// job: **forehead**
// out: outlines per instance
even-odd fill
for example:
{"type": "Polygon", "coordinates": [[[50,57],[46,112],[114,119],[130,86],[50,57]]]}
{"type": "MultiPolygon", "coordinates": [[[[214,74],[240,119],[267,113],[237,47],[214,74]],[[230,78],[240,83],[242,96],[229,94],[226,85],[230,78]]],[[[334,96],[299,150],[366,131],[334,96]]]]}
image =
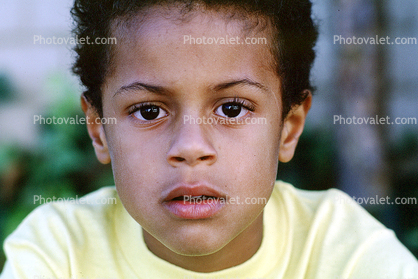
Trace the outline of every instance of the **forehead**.
{"type": "Polygon", "coordinates": [[[112,65],[111,78],[118,80],[121,75],[134,79],[136,75],[147,78],[145,79],[172,82],[189,80],[194,82],[205,80],[209,83],[214,82],[222,78],[235,78],[236,75],[263,78],[268,77],[278,79],[274,70],[274,60],[270,50],[271,39],[269,23],[261,18],[257,18],[234,14],[226,9],[214,11],[197,7],[191,11],[184,13],[180,7],[162,7],[158,6],[149,8],[146,12],[141,12],[127,20],[121,20],[115,21],[112,27],[112,35],[118,38],[118,43],[112,50],[112,65]],[[259,38],[259,43],[249,44],[244,41],[248,38],[259,38]]]}
{"type": "Polygon", "coordinates": [[[146,31],[154,32],[159,29],[169,29],[178,27],[196,29],[200,25],[208,27],[213,25],[225,27],[224,32],[237,32],[242,36],[254,35],[265,32],[270,33],[271,23],[267,17],[253,15],[245,11],[238,8],[225,6],[225,7],[212,8],[197,4],[185,7],[184,4],[179,3],[177,4],[157,5],[151,6],[140,11],[116,18],[111,24],[111,30],[113,34],[118,36],[122,39],[129,40],[133,32],[136,33],[139,31],[148,32],[146,31]]]}

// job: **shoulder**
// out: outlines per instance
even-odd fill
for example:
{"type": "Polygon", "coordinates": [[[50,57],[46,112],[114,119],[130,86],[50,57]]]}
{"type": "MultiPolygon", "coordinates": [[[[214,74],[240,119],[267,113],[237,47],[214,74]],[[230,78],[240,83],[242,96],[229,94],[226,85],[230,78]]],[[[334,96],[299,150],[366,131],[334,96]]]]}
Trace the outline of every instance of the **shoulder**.
{"type": "Polygon", "coordinates": [[[4,246],[7,258],[5,270],[13,270],[13,272],[27,272],[32,275],[38,271],[42,274],[53,276],[64,275],[63,271],[71,270],[69,258],[78,257],[78,253],[82,252],[79,247],[96,250],[100,248],[97,241],[113,238],[112,223],[118,206],[122,206],[120,202],[114,187],[105,187],[83,197],[66,198],[39,206],[27,216],[13,233],[7,237],[4,246]]]}
{"type": "Polygon", "coordinates": [[[385,229],[385,227],[349,196],[345,193],[337,189],[331,189],[323,191],[310,191],[298,189],[292,185],[282,181],[277,181],[272,197],[286,204],[286,210],[291,211],[293,214],[309,216],[311,221],[316,221],[313,219],[320,219],[327,222],[322,223],[331,225],[335,228],[340,226],[355,227],[357,232],[364,231],[368,231],[376,229],[385,229]]]}
{"type": "Polygon", "coordinates": [[[72,228],[85,228],[84,230],[95,231],[90,229],[96,227],[104,225],[112,220],[111,216],[115,213],[117,206],[121,206],[115,187],[104,187],[83,197],[77,197],[55,199],[55,202],[46,203],[38,207],[25,218],[12,235],[8,238],[8,242],[13,242],[14,239],[19,239],[20,237],[31,238],[35,241],[39,241],[40,239],[52,234],[59,237],[54,239],[60,239],[64,238],[66,232],[72,233],[75,237],[82,230],[76,231],[72,228]]]}
{"type": "Polygon", "coordinates": [[[97,223],[108,220],[109,215],[113,213],[116,207],[120,202],[117,195],[115,187],[104,187],[85,196],[79,197],[80,196],[65,198],[50,198],[39,202],[43,202],[44,204],[38,207],[29,214],[22,222],[17,229],[14,234],[18,234],[21,232],[27,232],[27,227],[35,227],[38,229],[48,228],[48,230],[52,229],[60,224],[64,224],[71,225],[71,223],[75,222],[79,225],[84,222],[89,222],[93,221],[97,223]],[[54,202],[48,202],[52,200],[54,202]]]}
{"type": "Polygon", "coordinates": [[[361,276],[360,278],[384,278],[389,275],[394,278],[418,277],[418,262],[396,237],[393,231],[387,228],[372,216],[362,207],[346,194],[339,190],[333,189],[322,191],[308,191],[297,189],[290,184],[278,180],[271,199],[277,204],[282,204],[290,229],[293,235],[294,249],[298,257],[308,256],[307,262],[317,263],[316,272],[324,278],[329,276],[338,269],[340,278],[356,278],[352,275],[361,276]]]}

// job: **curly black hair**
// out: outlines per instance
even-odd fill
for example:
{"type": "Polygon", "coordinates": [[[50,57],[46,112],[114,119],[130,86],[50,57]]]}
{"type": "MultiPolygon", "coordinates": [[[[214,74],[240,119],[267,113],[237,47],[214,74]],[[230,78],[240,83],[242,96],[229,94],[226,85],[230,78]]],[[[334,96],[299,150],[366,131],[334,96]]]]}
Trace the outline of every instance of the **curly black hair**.
{"type": "MultiPolygon", "coordinates": [[[[272,33],[273,41],[270,46],[274,57],[274,63],[278,75],[281,79],[282,85],[282,121],[294,106],[301,104],[307,96],[306,89],[313,91],[310,80],[310,72],[315,56],[314,48],[318,35],[318,29],[311,16],[312,10],[312,3],[308,0],[75,0],[74,5],[71,11],[75,23],[74,34],[80,38],[89,38],[93,41],[97,38],[107,38],[111,37],[112,24],[117,20],[127,20],[139,12],[144,11],[151,6],[181,4],[190,12],[197,4],[208,9],[231,8],[243,15],[252,15],[256,17],[266,19],[272,27],[272,33]]],[[[73,67],[73,72],[79,76],[86,89],[84,95],[97,111],[100,117],[103,117],[101,87],[110,69],[112,46],[104,44],[79,44],[74,49],[77,54],[76,61],[73,67]]]]}

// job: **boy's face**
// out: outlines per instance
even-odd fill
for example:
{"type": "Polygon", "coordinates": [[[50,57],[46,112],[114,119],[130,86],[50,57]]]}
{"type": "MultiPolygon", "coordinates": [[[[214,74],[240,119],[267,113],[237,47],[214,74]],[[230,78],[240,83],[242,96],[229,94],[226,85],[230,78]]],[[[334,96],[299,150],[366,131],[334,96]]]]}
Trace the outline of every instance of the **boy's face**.
{"type": "MultiPolygon", "coordinates": [[[[161,13],[162,8],[153,8],[143,21],[137,21],[127,28],[115,32],[119,39],[113,57],[114,66],[103,87],[103,118],[116,118],[118,124],[88,127],[99,159],[105,163],[111,160],[118,194],[128,212],[146,230],[145,239],[151,251],[162,243],[173,252],[184,255],[207,255],[226,249],[238,240],[243,243],[253,243],[257,249],[262,237],[262,211],[272,192],[280,155],[285,162],[293,151],[286,151],[294,141],[281,138],[281,82],[271,66],[272,59],[268,45],[220,44],[194,44],[184,43],[184,36],[195,38],[224,38],[252,36],[270,38],[266,31],[243,34],[243,21],[225,19],[223,14],[197,12],[187,21],[176,21],[176,16],[169,18],[161,13]],[[207,197],[208,202],[185,202],[190,195],[207,197]],[[284,147],[286,154],[279,154],[279,147],[284,147]],[[234,122],[227,123],[229,118],[235,118],[234,122]]],[[[308,105],[303,115],[286,129],[285,136],[297,139],[302,128],[308,105]]]]}

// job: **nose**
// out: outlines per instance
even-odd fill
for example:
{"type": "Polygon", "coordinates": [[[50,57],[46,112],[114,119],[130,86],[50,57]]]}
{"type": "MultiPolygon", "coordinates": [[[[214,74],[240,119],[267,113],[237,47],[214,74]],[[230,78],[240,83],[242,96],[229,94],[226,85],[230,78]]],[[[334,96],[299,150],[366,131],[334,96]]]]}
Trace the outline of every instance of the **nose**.
{"type": "Polygon", "coordinates": [[[169,150],[167,154],[167,162],[174,167],[179,167],[183,165],[194,166],[200,164],[212,165],[217,159],[217,154],[215,149],[212,144],[208,131],[205,128],[203,124],[181,123],[175,134],[169,150]]]}

